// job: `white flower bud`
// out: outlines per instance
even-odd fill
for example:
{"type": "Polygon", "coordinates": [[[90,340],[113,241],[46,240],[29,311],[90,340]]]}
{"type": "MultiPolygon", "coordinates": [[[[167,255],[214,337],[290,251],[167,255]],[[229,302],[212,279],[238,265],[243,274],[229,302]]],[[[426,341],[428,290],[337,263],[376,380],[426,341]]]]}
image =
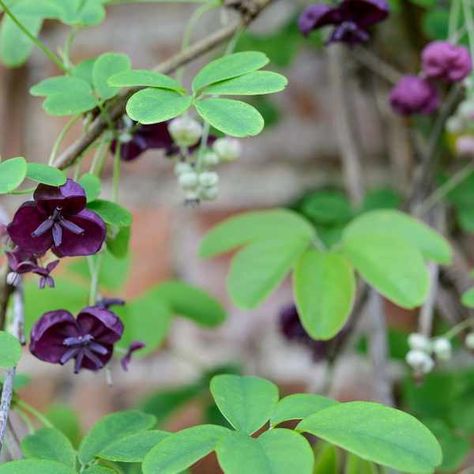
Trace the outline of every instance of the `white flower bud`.
{"type": "Polygon", "coordinates": [[[168,126],[168,129],[175,142],[180,146],[184,146],[186,147],[196,145],[199,141],[202,135],[202,125],[197,121],[187,116],[183,116],[175,119],[170,122],[168,126]]]}
{"type": "Polygon", "coordinates": [[[430,373],[434,366],[434,361],[426,352],[418,350],[410,350],[406,356],[406,361],[409,366],[417,373],[421,374],[425,374],[430,373]]]}
{"type": "Polygon", "coordinates": [[[199,175],[199,184],[204,187],[213,187],[217,185],[219,180],[218,174],[214,172],[204,172],[199,175]]]}
{"type": "Polygon", "coordinates": [[[179,162],[175,165],[174,170],[174,172],[176,176],[183,175],[181,174],[193,172],[193,168],[190,164],[183,162],[179,162]]]}
{"type": "Polygon", "coordinates": [[[408,344],[410,349],[430,353],[432,349],[431,345],[431,341],[427,337],[422,334],[418,333],[411,333],[408,338],[408,344]]]}
{"type": "Polygon", "coordinates": [[[474,350],[474,332],[471,332],[466,336],[465,340],[465,344],[468,349],[473,350],[474,350]]]}
{"type": "Polygon", "coordinates": [[[464,121],[461,117],[457,116],[452,116],[447,120],[446,125],[446,130],[451,133],[460,133],[464,130],[465,126],[464,121]]]}
{"type": "Polygon", "coordinates": [[[213,147],[215,152],[222,161],[227,162],[234,161],[240,157],[242,152],[242,147],[240,141],[236,139],[232,138],[219,138],[214,142],[213,147]]]}
{"type": "Polygon", "coordinates": [[[450,359],[452,354],[452,349],[451,342],[446,338],[439,337],[441,338],[435,338],[432,344],[433,346],[433,351],[437,358],[444,361],[450,359]]]}
{"type": "Polygon", "coordinates": [[[219,162],[219,158],[217,154],[211,151],[205,152],[201,159],[202,160],[202,164],[206,167],[211,167],[216,166],[219,162]]]}
{"type": "Polygon", "coordinates": [[[199,196],[201,199],[210,201],[215,200],[218,196],[218,186],[214,186],[212,187],[201,188],[199,191],[199,196]]]}
{"type": "Polygon", "coordinates": [[[20,282],[21,280],[21,278],[19,274],[15,272],[10,272],[7,274],[6,281],[8,284],[8,285],[16,287],[20,282]]]}
{"type": "Polygon", "coordinates": [[[456,151],[459,156],[466,157],[470,157],[474,156],[474,137],[469,135],[461,136],[457,138],[455,145],[456,151]]]}
{"type": "Polygon", "coordinates": [[[462,118],[470,120],[474,118],[474,101],[468,100],[464,100],[460,105],[458,109],[458,113],[462,118]]]}
{"type": "Polygon", "coordinates": [[[179,184],[184,191],[194,191],[196,188],[199,182],[197,173],[193,172],[189,172],[179,175],[178,180],[179,184]]]}

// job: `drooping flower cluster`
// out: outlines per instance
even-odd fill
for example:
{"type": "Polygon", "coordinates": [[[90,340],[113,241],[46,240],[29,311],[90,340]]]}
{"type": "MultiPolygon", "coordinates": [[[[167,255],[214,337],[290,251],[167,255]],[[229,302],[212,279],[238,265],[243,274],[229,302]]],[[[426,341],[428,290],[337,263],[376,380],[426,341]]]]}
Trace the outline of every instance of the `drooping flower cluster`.
{"type": "Polygon", "coordinates": [[[446,41],[435,41],[428,44],[421,53],[422,70],[419,75],[406,75],[402,77],[392,90],[390,94],[390,102],[394,111],[401,115],[407,116],[415,114],[429,115],[438,109],[440,103],[439,94],[434,81],[438,80],[450,83],[462,81],[469,75],[472,69],[472,63],[469,51],[465,47],[452,44],[446,41]]]}
{"type": "Polygon", "coordinates": [[[299,29],[306,37],[313,31],[328,26],[332,26],[333,28],[327,43],[338,42],[343,42],[352,45],[365,42],[370,38],[369,29],[372,26],[386,19],[389,13],[389,7],[386,0],[343,0],[342,2],[334,6],[323,4],[313,4],[306,8],[300,16],[299,21],[299,29]]]}

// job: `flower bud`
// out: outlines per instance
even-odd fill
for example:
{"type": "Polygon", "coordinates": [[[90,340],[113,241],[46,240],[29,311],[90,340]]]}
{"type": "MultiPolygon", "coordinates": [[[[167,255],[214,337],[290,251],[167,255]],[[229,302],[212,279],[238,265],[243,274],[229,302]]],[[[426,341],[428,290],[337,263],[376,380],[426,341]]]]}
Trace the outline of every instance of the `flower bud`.
{"type": "Polygon", "coordinates": [[[425,374],[430,373],[434,366],[434,361],[426,352],[418,350],[410,350],[406,356],[406,362],[416,373],[421,374],[425,374]]]}
{"type": "Polygon", "coordinates": [[[15,272],[12,271],[7,274],[6,281],[8,285],[15,287],[19,284],[21,280],[21,275],[20,277],[19,273],[15,272]]]}
{"type": "Polygon", "coordinates": [[[190,164],[183,162],[179,162],[175,165],[174,170],[174,172],[176,176],[178,176],[182,174],[187,173],[193,172],[193,168],[190,164]]]}
{"type": "Polygon", "coordinates": [[[411,350],[422,351],[430,354],[432,348],[431,341],[427,337],[422,334],[418,333],[411,333],[408,338],[408,344],[411,350]]]}
{"type": "Polygon", "coordinates": [[[444,361],[450,359],[452,354],[452,349],[451,342],[446,338],[441,337],[434,339],[433,343],[433,351],[437,358],[444,361]]]}
{"type": "Polygon", "coordinates": [[[236,139],[232,138],[219,138],[214,142],[213,147],[215,152],[222,161],[227,162],[234,161],[240,157],[242,152],[242,147],[240,141],[236,139]]]}
{"type": "Polygon", "coordinates": [[[433,113],[439,106],[439,100],[438,93],[434,85],[429,81],[414,75],[405,75],[399,81],[392,90],[390,94],[390,103],[395,112],[401,115],[423,114],[428,115],[433,113]]]}
{"type": "Polygon", "coordinates": [[[474,332],[471,332],[466,336],[465,340],[465,344],[468,349],[473,350],[474,350],[474,332]]]}
{"type": "Polygon", "coordinates": [[[168,124],[168,129],[175,142],[180,146],[190,147],[197,144],[202,136],[202,127],[200,123],[194,119],[185,116],[174,119],[168,124]]]}
{"type": "Polygon", "coordinates": [[[211,151],[205,152],[201,159],[202,160],[202,164],[206,167],[212,167],[216,166],[219,162],[219,158],[217,154],[211,151]]]}
{"type": "Polygon", "coordinates": [[[179,184],[184,191],[191,191],[195,190],[199,182],[197,173],[193,172],[189,172],[179,175],[178,180],[179,184]]]}
{"type": "Polygon", "coordinates": [[[199,184],[204,187],[213,187],[217,185],[219,180],[218,174],[214,172],[204,172],[199,175],[199,184]]]}
{"type": "Polygon", "coordinates": [[[218,196],[218,187],[216,186],[211,186],[213,187],[209,187],[201,188],[199,191],[199,196],[201,199],[210,201],[215,200],[218,196]]]}

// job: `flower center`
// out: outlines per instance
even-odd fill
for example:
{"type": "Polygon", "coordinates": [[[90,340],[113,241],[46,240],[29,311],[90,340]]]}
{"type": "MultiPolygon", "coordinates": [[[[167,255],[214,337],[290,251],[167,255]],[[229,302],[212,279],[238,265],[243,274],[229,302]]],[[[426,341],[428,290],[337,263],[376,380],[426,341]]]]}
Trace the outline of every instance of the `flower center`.
{"type": "Polygon", "coordinates": [[[51,231],[54,244],[56,247],[60,246],[63,240],[63,228],[68,230],[74,234],[77,235],[84,233],[84,229],[69,220],[64,218],[61,207],[57,207],[50,216],[37,227],[32,233],[32,237],[39,237],[51,231]]]}
{"type": "Polygon", "coordinates": [[[63,345],[67,347],[67,349],[59,361],[63,365],[67,363],[71,359],[75,358],[74,372],[78,373],[82,366],[84,358],[86,357],[95,365],[97,370],[102,368],[104,364],[97,355],[105,355],[108,353],[108,349],[104,346],[94,341],[94,337],[89,334],[73,337],[68,337],[63,340],[63,345]]]}

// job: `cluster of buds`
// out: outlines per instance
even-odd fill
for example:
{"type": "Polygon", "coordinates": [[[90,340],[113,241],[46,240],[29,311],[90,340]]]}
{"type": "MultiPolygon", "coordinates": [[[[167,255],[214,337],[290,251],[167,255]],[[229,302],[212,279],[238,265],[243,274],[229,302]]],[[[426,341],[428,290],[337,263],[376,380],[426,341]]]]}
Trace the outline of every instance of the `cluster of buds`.
{"type": "Polygon", "coordinates": [[[435,365],[435,359],[439,361],[446,361],[450,359],[452,355],[452,349],[451,342],[446,337],[438,337],[431,339],[419,333],[413,333],[409,335],[408,342],[410,349],[406,356],[406,362],[414,371],[416,376],[422,376],[432,371],[435,365]]]}
{"type": "Polygon", "coordinates": [[[186,149],[189,153],[181,154],[181,160],[174,166],[179,185],[185,194],[186,203],[197,203],[204,200],[209,201],[215,200],[218,195],[218,189],[219,177],[214,168],[221,163],[231,162],[239,158],[241,154],[241,145],[238,140],[231,138],[222,138],[207,140],[207,146],[212,142],[212,147],[195,147],[202,141],[203,129],[200,123],[189,117],[180,117],[170,122],[168,126],[169,132],[176,144],[182,149],[186,149]]]}

